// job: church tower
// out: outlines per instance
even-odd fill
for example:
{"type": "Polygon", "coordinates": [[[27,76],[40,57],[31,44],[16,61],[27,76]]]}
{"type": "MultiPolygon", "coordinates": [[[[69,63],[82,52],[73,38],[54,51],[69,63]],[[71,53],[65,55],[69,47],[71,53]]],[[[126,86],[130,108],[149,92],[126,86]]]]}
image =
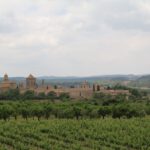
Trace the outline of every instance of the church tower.
{"type": "Polygon", "coordinates": [[[5,74],[3,80],[3,81],[7,82],[5,81],[9,81],[8,76],[9,75],[5,74]]]}
{"type": "Polygon", "coordinates": [[[16,89],[17,87],[16,83],[12,81],[10,81],[7,74],[5,74],[3,80],[0,85],[0,90],[1,92],[5,92],[11,89],[16,89]]]}
{"type": "Polygon", "coordinates": [[[26,88],[31,89],[37,88],[36,87],[36,78],[32,75],[30,74],[26,79],[26,88]]]}
{"type": "Polygon", "coordinates": [[[86,81],[85,81],[81,84],[81,88],[85,89],[89,89],[90,87],[89,83],[86,81]]]}

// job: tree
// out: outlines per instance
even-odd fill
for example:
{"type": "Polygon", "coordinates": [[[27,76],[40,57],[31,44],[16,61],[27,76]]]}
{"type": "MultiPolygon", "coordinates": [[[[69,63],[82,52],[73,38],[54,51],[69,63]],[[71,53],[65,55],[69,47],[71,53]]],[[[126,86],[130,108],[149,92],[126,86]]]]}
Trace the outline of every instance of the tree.
{"type": "Polygon", "coordinates": [[[112,87],[112,89],[117,90],[129,90],[129,88],[125,86],[121,85],[118,83],[116,85],[112,87]]]}
{"type": "Polygon", "coordinates": [[[30,117],[30,113],[29,109],[25,106],[24,105],[21,109],[21,114],[24,119],[28,120],[29,115],[30,117]]]}
{"type": "Polygon", "coordinates": [[[74,114],[77,120],[78,120],[81,115],[81,108],[80,108],[76,106],[74,106],[73,109],[74,114]]]}
{"type": "Polygon", "coordinates": [[[72,108],[71,107],[63,109],[61,117],[64,118],[69,118],[67,119],[71,118],[74,118],[74,112],[72,108]]]}
{"type": "Polygon", "coordinates": [[[61,100],[68,99],[70,98],[69,93],[61,93],[59,96],[60,101],[61,100]]]}
{"type": "Polygon", "coordinates": [[[132,108],[130,108],[129,108],[127,113],[126,111],[126,117],[128,118],[137,117],[138,115],[136,109],[132,108]]]}
{"type": "Polygon", "coordinates": [[[15,119],[16,121],[19,114],[19,110],[17,105],[15,105],[14,107],[13,105],[12,114],[12,115],[15,119]]]}
{"type": "Polygon", "coordinates": [[[118,108],[114,108],[112,113],[112,117],[115,118],[119,118],[119,120],[122,115],[121,112],[118,108]]]}
{"type": "Polygon", "coordinates": [[[132,112],[133,113],[135,113],[130,110],[130,106],[129,105],[121,104],[122,105],[118,105],[113,108],[113,110],[112,117],[115,118],[119,118],[119,119],[123,116],[125,116],[129,118],[133,116],[132,112]]]}
{"type": "Polygon", "coordinates": [[[135,89],[130,89],[130,93],[137,98],[141,98],[142,96],[141,92],[139,90],[135,89]]]}
{"type": "Polygon", "coordinates": [[[56,85],[54,85],[54,89],[58,89],[58,86],[56,85]]]}
{"type": "Polygon", "coordinates": [[[12,113],[12,108],[8,105],[4,105],[0,107],[0,118],[5,120],[5,121],[10,118],[10,117],[12,113]]]}
{"type": "Polygon", "coordinates": [[[99,116],[101,117],[102,115],[103,119],[104,119],[107,114],[108,116],[111,112],[110,108],[105,106],[106,107],[100,107],[98,111],[99,116]]]}
{"type": "Polygon", "coordinates": [[[106,95],[105,94],[100,92],[101,93],[94,93],[93,97],[96,99],[101,99],[105,98],[106,95]]]}
{"type": "Polygon", "coordinates": [[[36,113],[37,105],[32,105],[30,108],[30,115],[33,119],[33,121],[35,116],[36,118],[36,113]]]}
{"type": "Polygon", "coordinates": [[[73,85],[71,85],[70,88],[75,88],[75,86],[73,85]]]}
{"type": "Polygon", "coordinates": [[[37,99],[45,99],[46,97],[44,92],[40,92],[37,97],[37,99]]]}
{"type": "Polygon", "coordinates": [[[140,118],[145,117],[146,113],[145,110],[140,110],[138,113],[138,115],[140,118]]]}
{"type": "Polygon", "coordinates": [[[93,109],[92,108],[92,107],[86,105],[85,107],[82,107],[81,112],[81,116],[84,117],[84,116],[87,117],[91,117],[91,113],[93,109]]]}
{"type": "Polygon", "coordinates": [[[49,119],[50,115],[52,111],[52,109],[51,105],[47,104],[49,105],[45,105],[44,108],[43,112],[44,110],[44,115],[46,119],[49,119]]]}
{"type": "Polygon", "coordinates": [[[42,107],[41,106],[37,106],[35,110],[35,115],[38,119],[39,121],[40,119],[44,114],[44,111],[42,107]]]}
{"type": "Polygon", "coordinates": [[[0,99],[5,100],[19,100],[20,98],[20,94],[19,89],[11,89],[5,92],[0,93],[0,99]]]}
{"type": "Polygon", "coordinates": [[[52,112],[52,113],[55,117],[56,118],[60,117],[59,116],[59,112],[61,110],[57,107],[53,107],[52,112]]]}
{"type": "Polygon", "coordinates": [[[23,94],[23,99],[26,100],[33,100],[35,98],[34,91],[29,90],[27,91],[23,94]]]}
{"type": "Polygon", "coordinates": [[[50,91],[47,95],[47,98],[51,100],[53,100],[57,99],[57,95],[54,91],[50,91]]]}
{"type": "Polygon", "coordinates": [[[97,118],[98,116],[98,110],[96,109],[94,109],[90,112],[89,117],[92,118],[97,118]]]}

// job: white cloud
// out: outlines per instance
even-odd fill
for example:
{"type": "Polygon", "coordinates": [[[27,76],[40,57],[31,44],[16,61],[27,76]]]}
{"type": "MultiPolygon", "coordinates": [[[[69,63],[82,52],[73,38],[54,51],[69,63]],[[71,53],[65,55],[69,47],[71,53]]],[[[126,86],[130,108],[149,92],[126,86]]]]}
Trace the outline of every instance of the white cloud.
{"type": "Polygon", "coordinates": [[[150,73],[149,70],[150,62],[148,57],[150,53],[149,49],[150,47],[149,41],[150,39],[150,2],[146,0],[85,0],[78,1],[74,0],[46,0],[44,1],[40,0],[34,1],[36,0],[6,0],[4,1],[0,0],[0,63],[1,73],[7,72],[11,75],[25,75],[31,72],[36,75],[86,75],[129,73],[150,73]]]}

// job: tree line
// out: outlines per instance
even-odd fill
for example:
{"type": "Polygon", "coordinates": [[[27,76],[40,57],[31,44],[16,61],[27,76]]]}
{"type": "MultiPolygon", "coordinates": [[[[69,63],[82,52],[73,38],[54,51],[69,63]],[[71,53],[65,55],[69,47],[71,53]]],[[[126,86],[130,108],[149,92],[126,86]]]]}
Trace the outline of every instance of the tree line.
{"type": "Polygon", "coordinates": [[[42,100],[46,99],[51,100],[59,99],[61,100],[65,99],[69,99],[70,97],[68,93],[62,93],[58,96],[54,91],[51,91],[47,94],[46,94],[43,92],[38,93],[38,94],[31,90],[28,90],[23,93],[20,93],[19,89],[11,89],[5,92],[1,92],[0,95],[0,100],[42,100]]]}
{"type": "Polygon", "coordinates": [[[15,101],[17,102],[1,102],[0,105],[0,119],[7,120],[13,118],[16,120],[20,117],[24,118],[24,119],[28,120],[28,118],[33,118],[33,119],[37,118],[39,121],[42,117],[43,119],[56,118],[68,118],[72,119],[76,118],[77,119],[88,118],[92,119],[93,118],[103,118],[107,117],[118,118],[126,118],[139,117],[143,117],[146,115],[150,115],[150,105],[145,105],[144,107],[137,104],[120,104],[112,106],[105,106],[93,105],[89,103],[81,102],[76,102],[72,103],[68,102],[55,103],[47,102],[19,102],[15,101]]]}

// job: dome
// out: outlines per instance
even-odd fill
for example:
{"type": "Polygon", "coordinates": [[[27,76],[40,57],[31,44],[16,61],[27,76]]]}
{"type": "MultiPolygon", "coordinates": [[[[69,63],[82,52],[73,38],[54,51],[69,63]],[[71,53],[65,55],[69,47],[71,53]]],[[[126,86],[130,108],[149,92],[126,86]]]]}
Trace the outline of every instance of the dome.
{"type": "Polygon", "coordinates": [[[4,81],[8,81],[8,76],[9,75],[5,74],[3,79],[4,81]]]}
{"type": "Polygon", "coordinates": [[[29,79],[35,78],[31,73],[28,77],[29,78],[31,78],[29,79]]]}

